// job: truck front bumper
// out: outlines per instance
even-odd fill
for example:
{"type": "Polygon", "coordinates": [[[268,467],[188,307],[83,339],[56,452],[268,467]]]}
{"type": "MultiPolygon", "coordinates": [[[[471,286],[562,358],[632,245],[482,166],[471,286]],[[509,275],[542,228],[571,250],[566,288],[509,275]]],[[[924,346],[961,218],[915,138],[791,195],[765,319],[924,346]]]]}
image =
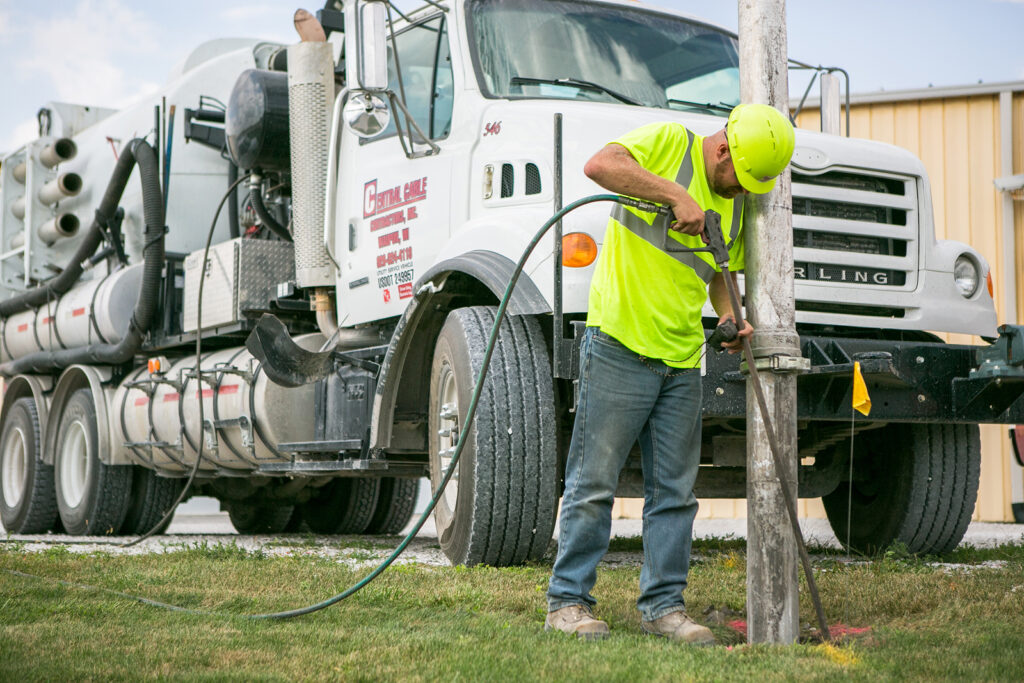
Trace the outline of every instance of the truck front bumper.
{"type": "MultiPolygon", "coordinates": [[[[850,420],[852,408],[852,383],[854,363],[859,362],[873,404],[869,419],[887,422],[1024,423],[1024,326],[1001,326],[999,338],[990,346],[957,345],[932,342],[875,340],[807,334],[801,335],[801,354],[812,361],[810,371],[799,375],[797,410],[799,420],[850,420]]],[[[703,412],[704,418],[743,418],[746,413],[746,375],[740,372],[740,356],[709,351],[705,363],[707,368],[704,380],[703,412]]]]}

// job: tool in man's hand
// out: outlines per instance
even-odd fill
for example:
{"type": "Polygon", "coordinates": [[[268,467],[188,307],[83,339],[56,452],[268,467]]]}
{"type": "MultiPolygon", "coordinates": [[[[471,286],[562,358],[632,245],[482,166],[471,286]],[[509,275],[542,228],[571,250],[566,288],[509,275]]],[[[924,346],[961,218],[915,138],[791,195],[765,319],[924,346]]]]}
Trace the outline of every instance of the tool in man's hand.
{"type": "MultiPolygon", "coordinates": [[[[709,252],[718,266],[724,273],[728,273],[729,255],[721,228],[721,216],[715,210],[706,210],[705,215],[704,228],[702,238],[707,246],[693,248],[684,246],[677,241],[666,237],[666,252],[709,252]]],[[[721,352],[722,344],[734,341],[738,336],[739,326],[743,324],[738,311],[738,306],[734,306],[734,314],[738,317],[738,321],[726,320],[719,324],[707,342],[709,347],[721,352]]],[[[646,212],[657,213],[668,218],[670,222],[675,219],[670,207],[643,200],[623,197],[621,203],[646,212]]]]}
{"type": "MultiPolygon", "coordinates": [[[[721,228],[721,216],[715,210],[706,210],[705,215],[705,227],[701,237],[707,246],[703,247],[692,248],[683,246],[675,240],[667,239],[665,249],[670,252],[706,252],[711,253],[717,265],[725,271],[728,267],[728,251],[721,228]]],[[[620,203],[642,211],[659,214],[668,218],[670,223],[674,221],[675,217],[670,207],[643,200],[626,197],[620,197],[620,203]]]]}
{"type": "MultiPolygon", "coordinates": [[[[711,253],[717,264],[728,277],[729,267],[728,249],[724,242],[724,238],[721,228],[721,216],[713,210],[706,210],[705,215],[705,229],[703,235],[705,241],[708,246],[705,250],[711,253]]],[[[734,310],[734,315],[738,317],[738,321],[727,319],[718,325],[708,340],[708,347],[720,352],[722,351],[722,344],[734,341],[738,336],[738,326],[744,324],[738,312],[734,310]]]]}
{"type": "Polygon", "coordinates": [[[695,249],[691,251],[705,251],[710,252],[719,268],[728,273],[729,260],[728,249],[725,244],[721,226],[721,216],[715,210],[706,210],[705,215],[705,228],[702,236],[708,247],[704,249],[695,249]]]}
{"type": "Polygon", "coordinates": [[[719,324],[707,341],[707,346],[718,352],[723,352],[722,344],[734,341],[738,335],[738,330],[736,325],[732,320],[728,319],[719,324]]]}

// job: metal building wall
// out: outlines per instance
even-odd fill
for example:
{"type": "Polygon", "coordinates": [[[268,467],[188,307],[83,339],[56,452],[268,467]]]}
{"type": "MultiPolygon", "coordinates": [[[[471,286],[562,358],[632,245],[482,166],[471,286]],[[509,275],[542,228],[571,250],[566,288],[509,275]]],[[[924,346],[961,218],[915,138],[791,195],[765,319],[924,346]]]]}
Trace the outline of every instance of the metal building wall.
{"type": "MultiPolygon", "coordinates": [[[[903,147],[920,158],[927,169],[932,191],[936,238],[960,241],[972,245],[987,259],[992,270],[999,321],[1022,320],[1020,283],[1016,283],[1017,296],[1008,296],[1004,259],[1004,237],[1002,227],[1005,207],[1013,213],[1015,235],[1024,234],[1024,211],[1019,208],[1020,202],[1006,201],[992,182],[1003,174],[1003,150],[1012,150],[1012,173],[1020,173],[1024,166],[1024,147],[1020,144],[1024,114],[1024,94],[1021,87],[1006,87],[1012,111],[1012,140],[1006,141],[1002,132],[999,92],[971,93],[972,89],[945,97],[932,97],[928,91],[906,92],[906,100],[870,102],[867,95],[851,105],[850,126],[852,136],[871,139],[903,147]],[[1006,315],[1008,298],[1016,305],[1010,316],[1006,315]]],[[[1012,521],[1011,454],[1006,426],[987,425],[981,427],[982,453],[981,479],[975,519],[994,521],[1012,521]]],[[[820,125],[817,109],[800,113],[797,123],[802,128],[818,129],[820,125]]],[[[963,335],[944,335],[950,342],[979,344],[981,340],[963,335]]],[[[1013,267],[1020,273],[1022,240],[1018,237],[1013,267]]]]}
{"type": "MultiPolygon", "coordinates": [[[[1017,236],[1015,254],[1008,262],[1018,274],[1024,261],[1024,201],[1005,200],[993,183],[996,177],[1024,172],[1024,83],[951,89],[910,91],[853,97],[850,115],[851,136],[880,141],[906,148],[924,162],[930,180],[937,238],[965,242],[982,252],[992,270],[999,321],[1024,321],[1024,277],[1016,278],[1016,296],[1007,296],[1004,260],[1004,240],[1003,227],[1004,209],[1012,212],[1013,233],[1017,236]],[[1004,141],[1005,113],[1011,115],[1012,140],[1004,141]],[[1014,315],[1005,315],[1008,298],[1014,305],[1014,315]],[[1002,165],[1006,149],[1012,157],[1012,164],[1002,165]],[[1001,112],[1001,92],[1004,104],[1010,111],[1001,112]]],[[[974,519],[988,521],[1012,521],[1013,477],[1022,477],[1019,468],[1011,473],[1011,453],[1006,426],[987,425],[981,427],[982,457],[981,481],[974,519]]],[[[700,518],[746,517],[745,500],[701,500],[700,518]]],[[[801,112],[796,123],[801,128],[820,130],[820,120],[816,105],[801,112]]],[[[639,517],[643,501],[626,499],[615,506],[620,516],[639,517]]],[[[800,501],[801,516],[825,517],[820,500],[800,501]]],[[[950,342],[979,344],[981,340],[963,335],[944,335],[950,342]]],[[[1023,484],[1017,480],[1018,492],[1023,484]]]]}

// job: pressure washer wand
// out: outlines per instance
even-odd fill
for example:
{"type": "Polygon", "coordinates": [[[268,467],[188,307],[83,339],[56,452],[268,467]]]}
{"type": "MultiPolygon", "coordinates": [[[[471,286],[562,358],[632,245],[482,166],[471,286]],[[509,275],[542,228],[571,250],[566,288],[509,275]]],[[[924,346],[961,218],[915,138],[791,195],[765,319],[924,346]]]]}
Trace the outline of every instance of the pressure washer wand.
{"type": "MultiPolygon", "coordinates": [[[[831,636],[813,574],[811,563],[797,518],[796,498],[786,481],[782,478],[783,460],[748,337],[741,337],[743,352],[773,458],[774,465],[803,568],[823,639],[830,642],[831,636]]],[[[729,270],[729,257],[721,227],[721,216],[715,210],[706,210],[703,237],[707,246],[703,248],[690,248],[672,247],[669,251],[710,252],[725,279],[737,331],[744,328],[740,298],[734,281],[729,270]]],[[[652,204],[657,213],[672,219],[671,208],[652,204]]],[[[666,238],[667,248],[677,241],[666,238]]]]}
{"type": "MultiPolygon", "coordinates": [[[[803,568],[823,639],[830,642],[831,636],[814,577],[811,563],[797,517],[796,498],[788,483],[783,479],[783,460],[753,355],[749,337],[741,337],[742,346],[756,400],[758,404],[773,459],[774,465],[803,568]]],[[[721,217],[716,211],[708,210],[705,214],[705,234],[709,248],[723,274],[738,330],[742,330],[744,325],[740,300],[735,282],[729,271],[728,256],[721,230],[721,217]]]]}

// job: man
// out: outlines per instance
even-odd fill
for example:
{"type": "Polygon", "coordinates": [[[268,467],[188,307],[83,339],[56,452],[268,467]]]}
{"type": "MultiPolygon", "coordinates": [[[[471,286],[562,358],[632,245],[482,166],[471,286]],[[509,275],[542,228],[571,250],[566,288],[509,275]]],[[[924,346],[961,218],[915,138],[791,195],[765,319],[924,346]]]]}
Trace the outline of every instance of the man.
{"type": "MultiPolygon", "coordinates": [[[[682,594],[686,585],[693,522],[698,506],[692,491],[699,463],[701,436],[701,351],[705,340],[700,311],[708,297],[721,322],[733,318],[724,277],[707,253],[679,252],[672,248],[703,246],[704,211],[712,208],[720,214],[732,272],[744,268],[742,212],[745,193],[768,193],[790,160],[795,145],[792,124],[773,107],[753,104],[735,107],[724,129],[702,139],[675,122],[640,127],[604,147],[587,162],[584,173],[607,190],[671,206],[675,221],[616,205],[613,209],[590,290],[587,326],[580,350],[580,396],[568,458],[560,524],[559,549],[547,595],[549,612],[544,626],[589,639],[605,638],[609,626],[592,615],[596,565],[608,548],[613,497],[618,477],[633,443],[640,442],[645,494],[643,517],[644,558],[638,603],[644,632],[688,643],[713,644],[712,632],[687,617],[682,594]]],[[[742,343],[739,339],[723,346],[736,353],[742,343]]],[[[739,336],[748,337],[754,330],[746,323],[739,336]]]]}

